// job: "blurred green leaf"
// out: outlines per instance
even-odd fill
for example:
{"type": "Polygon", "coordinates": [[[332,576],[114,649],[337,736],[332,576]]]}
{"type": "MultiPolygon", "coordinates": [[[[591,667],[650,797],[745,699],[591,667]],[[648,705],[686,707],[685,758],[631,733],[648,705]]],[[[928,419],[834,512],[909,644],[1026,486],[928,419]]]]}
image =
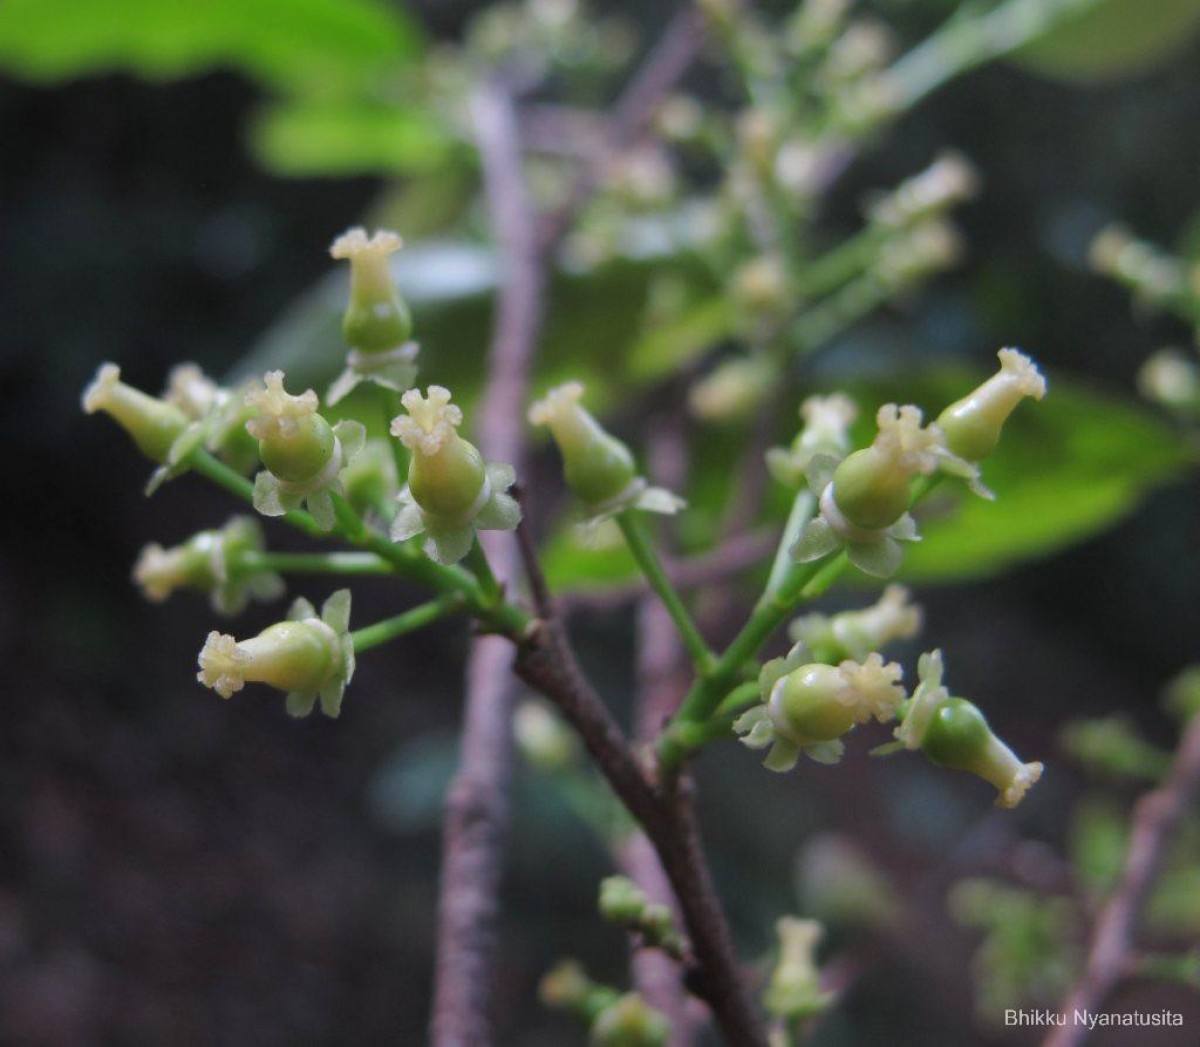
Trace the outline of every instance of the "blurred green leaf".
{"type": "Polygon", "coordinates": [[[423,109],[351,100],[289,102],[267,106],[259,111],[250,127],[250,143],[256,159],[270,172],[291,177],[338,177],[432,170],[442,165],[454,140],[439,122],[423,109]]]}
{"type": "Polygon", "coordinates": [[[0,66],[16,76],[43,83],[118,71],[158,80],[195,75],[216,67],[233,67],[268,85],[304,94],[343,94],[375,81],[378,75],[411,59],[420,49],[420,31],[400,8],[383,0],[194,0],[174,3],[157,0],[8,0],[0,6],[0,66]]]}
{"type": "Polygon", "coordinates": [[[1200,24],[1200,0],[1102,0],[1060,20],[1053,29],[1015,54],[1013,61],[1035,72],[1073,82],[1098,82],[1136,75],[1148,71],[1190,42],[1200,24]]]}
{"type": "Polygon", "coordinates": [[[1092,899],[1103,897],[1115,883],[1123,867],[1128,843],[1127,815],[1109,801],[1095,797],[1083,800],[1071,821],[1069,840],[1070,857],[1080,883],[1092,899]]]}
{"type": "Polygon", "coordinates": [[[543,566],[547,579],[553,588],[601,588],[630,581],[638,576],[636,565],[615,526],[604,525],[589,534],[568,519],[545,545],[542,552],[543,566]]]}
{"type": "Polygon", "coordinates": [[[1175,939],[1192,940],[1200,933],[1200,866],[1192,865],[1167,871],[1160,878],[1147,902],[1146,923],[1157,934],[1175,939]]]}

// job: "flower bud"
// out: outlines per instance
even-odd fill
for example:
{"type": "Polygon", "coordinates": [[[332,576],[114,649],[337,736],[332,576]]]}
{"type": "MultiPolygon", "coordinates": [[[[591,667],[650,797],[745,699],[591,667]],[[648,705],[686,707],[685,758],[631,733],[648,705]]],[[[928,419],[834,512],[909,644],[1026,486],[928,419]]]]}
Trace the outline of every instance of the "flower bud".
{"type": "Polygon", "coordinates": [[[779,941],[779,954],[763,999],[767,1011],[773,1016],[790,1021],[809,1017],[823,1010],[832,1000],[832,994],[821,991],[819,970],[816,961],[816,949],[824,933],[821,924],[814,920],[784,916],[777,921],[776,930],[779,941]]]}
{"type": "Polygon", "coordinates": [[[705,421],[722,422],[744,417],[752,413],[762,402],[775,376],[772,370],[762,358],[749,357],[724,362],[691,388],[688,395],[689,406],[693,415],[705,421]]]}
{"type": "Polygon", "coordinates": [[[84,392],[82,403],[84,411],[89,414],[104,410],[128,432],[144,455],[159,463],[166,462],[173,443],[181,436],[188,425],[188,418],[177,406],[150,396],[120,381],[120,368],[115,364],[107,363],[102,365],[93,381],[84,392]]]}
{"type": "Polygon", "coordinates": [[[992,453],[998,443],[1004,423],[1023,398],[1028,396],[1040,401],[1046,392],[1046,382],[1031,359],[1015,349],[1007,348],[999,350],[1000,370],[971,393],[948,407],[938,416],[937,424],[943,432],[948,449],[957,456],[970,462],[979,461],[992,453]]]}
{"type": "Polygon", "coordinates": [[[168,549],[154,543],[144,547],[134,568],[133,578],[150,602],[162,602],[177,588],[190,588],[210,594],[214,608],[223,614],[234,614],[243,609],[250,598],[269,600],[281,595],[284,588],[282,579],[272,571],[247,571],[238,567],[238,559],[243,553],[260,551],[263,546],[261,529],[253,518],[238,516],[230,520],[222,529],[199,532],[181,545],[168,549]]]}
{"type": "Polygon", "coordinates": [[[531,700],[522,702],[516,710],[513,720],[514,733],[517,745],[523,757],[536,769],[548,773],[565,770],[576,765],[579,753],[576,736],[566,724],[543,703],[531,700]]]}
{"type": "Polygon", "coordinates": [[[402,247],[403,240],[394,232],[379,230],[369,239],[363,227],[355,227],[338,237],[329,249],[333,258],[350,260],[351,267],[350,301],[343,319],[343,338],[351,348],[366,353],[378,353],[398,348],[408,341],[412,331],[412,320],[407,306],[399,294],[390,271],[389,256],[402,247]]]}
{"type": "Polygon", "coordinates": [[[854,527],[869,530],[881,530],[897,522],[907,511],[911,480],[915,475],[932,473],[938,464],[937,453],[941,439],[936,431],[922,427],[922,413],[916,406],[888,404],[880,408],[877,415],[878,432],[871,446],[851,454],[835,470],[832,482],[832,498],[838,512],[854,527]]]}
{"type": "Polygon", "coordinates": [[[789,635],[794,642],[803,643],[812,654],[814,660],[834,664],[848,657],[860,660],[894,640],[912,638],[920,630],[922,610],[909,602],[910,592],[902,586],[888,585],[876,604],[863,609],[843,612],[835,615],[811,614],[795,620],[789,628],[789,635]]]}
{"type": "Polygon", "coordinates": [[[997,807],[1014,808],[1042,775],[1043,766],[1040,762],[1024,763],[993,733],[981,711],[966,699],[951,697],[942,683],[943,664],[940,650],[922,655],[919,666],[920,682],[904,713],[903,721],[894,734],[909,749],[920,748],[932,762],[953,769],[968,771],[986,780],[998,790],[997,807]]]}
{"type": "Polygon", "coordinates": [[[1143,396],[1174,410],[1186,410],[1200,408],[1200,369],[1195,361],[1176,349],[1167,348],[1158,351],[1148,358],[1139,370],[1137,378],[1138,387],[1143,396]]]}
{"type": "Polygon", "coordinates": [[[584,391],[582,383],[571,381],[551,390],[530,408],[529,417],[531,424],[548,426],[562,454],[567,485],[589,509],[600,509],[624,496],[636,479],[636,470],[632,454],[626,445],[606,432],[589,412],[579,403],[584,391]]]}
{"type": "Polygon", "coordinates": [[[539,1000],[547,1007],[571,1011],[590,1023],[601,1013],[618,1000],[620,994],[610,987],[599,984],[590,979],[581,964],[575,960],[562,960],[543,976],[538,987],[539,1000]]]}
{"type": "Polygon", "coordinates": [[[296,600],[288,620],[270,626],[257,636],[240,642],[230,635],[210,632],[199,657],[198,681],[226,698],[241,690],[247,682],[260,682],[288,692],[288,710],[294,715],[307,715],[319,695],[323,711],[330,716],[338,716],[342,693],[354,670],[353,643],[347,631],[350,597],[348,590],[342,590],[327,599],[320,618],[308,601],[296,600]]]}
{"type": "Polygon", "coordinates": [[[589,1041],[591,1047],[664,1047],[668,1040],[670,1028],[668,1020],[659,1012],[648,1006],[637,993],[626,993],[599,1014],[593,1024],[590,1032],[589,1041]]]}
{"type": "Polygon", "coordinates": [[[608,877],[601,881],[599,899],[599,910],[602,918],[608,922],[622,926],[638,924],[641,920],[647,907],[647,899],[645,894],[629,877],[618,875],[608,877]]]}

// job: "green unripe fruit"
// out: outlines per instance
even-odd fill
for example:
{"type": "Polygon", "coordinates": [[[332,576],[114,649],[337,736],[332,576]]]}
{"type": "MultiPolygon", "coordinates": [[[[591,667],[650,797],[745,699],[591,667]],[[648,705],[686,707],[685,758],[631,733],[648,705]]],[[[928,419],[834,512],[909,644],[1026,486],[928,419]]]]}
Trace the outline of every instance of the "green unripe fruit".
{"type": "Polygon", "coordinates": [[[992,733],[981,711],[970,701],[960,698],[950,698],[938,705],[921,741],[921,748],[928,758],[935,763],[948,768],[978,772],[980,762],[987,752],[992,738],[992,733]]]}
{"type": "Polygon", "coordinates": [[[273,429],[259,443],[259,453],[263,463],[271,473],[279,479],[291,483],[301,483],[317,476],[326,468],[334,452],[335,438],[332,427],[321,415],[311,414],[306,417],[296,418],[288,425],[273,429]]]}
{"type": "Polygon", "coordinates": [[[480,453],[473,445],[451,434],[433,455],[414,454],[410,463],[408,479],[412,496],[423,512],[449,523],[456,523],[466,519],[475,508],[486,479],[485,465],[480,453]]]}
{"type": "Polygon", "coordinates": [[[892,525],[907,511],[910,491],[909,475],[895,467],[892,461],[873,447],[867,447],[848,456],[836,469],[833,479],[834,500],[839,511],[854,525],[868,530],[879,530],[892,525]]]}
{"type": "Polygon", "coordinates": [[[844,675],[834,666],[813,664],[802,667],[782,678],[773,689],[769,700],[773,721],[793,736],[810,741],[832,741],[849,731],[856,722],[853,709],[837,700],[837,694],[846,687],[844,675]]]}

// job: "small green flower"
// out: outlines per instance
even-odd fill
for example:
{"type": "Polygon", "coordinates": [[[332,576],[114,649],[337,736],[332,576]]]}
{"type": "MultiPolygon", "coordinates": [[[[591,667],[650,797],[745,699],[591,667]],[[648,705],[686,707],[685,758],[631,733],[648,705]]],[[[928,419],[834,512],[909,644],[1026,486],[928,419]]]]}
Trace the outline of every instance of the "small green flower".
{"type": "Polygon", "coordinates": [[[627,509],[636,509],[672,515],[685,505],[684,501],[665,489],[649,486],[646,480],[638,474],[632,454],[626,445],[605,431],[596,420],[580,403],[584,390],[582,383],[572,381],[552,389],[529,409],[529,419],[532,424],[548,426],[563,456],[565,478],[570,489],[580,499],[589,515],[588,523],[597,523],[627,509]]]}
{"type": "Polygon", "coordinates": [[[164,467],[173,466],[181,460],[180,444],[188,439],[189,417],[175,405],[151,396],[120,381],[120,368],[111,362],[100,367],[95,378],[85,391],[82,400],[83,409],[88,415],[101,411],[108,414],[128,432],[143,454],[164,467]]]}
{"type": "Polygon", "coordinates": [[[265,374],[263,388],[250,392],[245,399],[256,411],[256,416],[246,423],[246,428],[259,442],[259,454],[265,469],[254,479],[253,506],[265,516],[280,516],[305,504],[319,527],[330,531],[334,524],[333,493],[342,494],[340,474],[361,449],[365,441],[365,429],[359,422],[344,420],[331,426],[318,412],[318,398],[313,389],[294,397],[283,388],[284,373],[278,370],[265,374]]]}
{"type": "Polygon", "coordinates": [[[789,553],[799,563],[817,560],[840,548],[845,548],[852,563],[872,576],[887,577],[894,573],[903,558],[899,542],[919,540],[915,523],[907,511],[912,477],[933,472],[939,464],[943,436],[937,430],[922,427],[922,413],[917,407],[886,404],[877,413],[878,432],[872,444],[847,456],[831,471],[823,460],[810,463],[809,480],[813,490],[820,495],[819,514],[807,524],[789,553]]]}
{"type": "Polygon", "coordinates": [[[238,567],[238,559],[244,552],[257,552],[263,549],[262,531],[255,519],[244,516],[234,516],[222,529],[199,532],[182,544],[169,549],[153,543],[144,547],[133,570],[133,577],[148,600],[158,603],[166,600],[177,588],[189,588],[210,594],[212,607],[220,613],[230,615],[240,613],[251,599],[270,600],[282,595],[285,587],[281,577],[272,571],[247,571],[238,567]]]}
{"type": "Polygon", "coordinates": [[[980,710],[973,703],[961,698],[952,697],[942,684],[943,662],[940,649],[922,655],[918,669],[920,682],[903,712],[903,720],[895,732],[896,738],[909,750],[921,749],[932,762],[945,767],[968,771],[986,780],[998,789],[997,807],[1014,808],[1043,773],[1043,763],[1022,763],[1008,747],[992,732],[980,710]]]}
{"type": "Polygon", "coordinates": [[[910,594],[905,587],[889,584],[875,604],[863,609],[843,612],[831,616],[815,613],[794,620],[789,627],[789,635],[793,642],[802,643],[812,652],[813,660],[834,664],[848,657],[861,661],[890,642],[915,636],[921,627],[921,609],[909,602],[910,594]]]}
{"type": "Polygon", "coordinates": [[[395,286],[388,257],[402,247],[402,240],[397,233],[382,230],[369,237],[363,228],[356,227],[337,237],[329,251],[335,259],[349,260],[351,265],[350,300],[343,319],[343,337],[350,348],[346,368],[329,390],[327,402],[334,405],[362,382],[367,381],[397,391],[404,391],[411,386],[416,374],[417,343],[410,341],[412,322],[408,308],[395,286]]]}
{"type": "Polygon", "coordinates": [[[319,618],[312,604],[302,598],[294,602],[287,620],[270,626],[257,636],[240,642],[230,635],[210,632],[199,657],[198,681],[228,699],[248,682],[261,682],[287,692],[287,711],[293,716],[308,716],[319,699],[322,711],[329,717],[338,717],[344,691],[353,674],[355,665],[353,641],[348,631],[351,598],[348,590],[338,590],[325,601],[319,618]]]}
{"type": "Polygon", "coordinates": [[[458,436],[457,428],[462,422],[462,410],[450,403],[451,393],[441,386],[430,386],[424,398],[416,388],[405,393],[401,402],[409,413],[393,419],[391,430],[412,453],[407,483],[398,496],[401,507],[391,527],[392,541],[403,541],[422,533],[427,536],[423,548],[430,558],[441,564],[455,564],[469,553],[477,530],[514,530],[521,520],[520,508],[507,492],[516,479],[512,465],[485,462],[476,446],[458,436]]]}
{"type": "Polygon", "coordinates": [[[944,435],[947,447],[952,454],[967,462],[977,462],[991,454],[998,443],[1004,423],[1023,398],[1043,399],[1047,384],[1031,359],[1015,349],[1007,348],[999,350],[1000,370],[972,392],[948,407],[938,416],[937,425],[944,435]]]}
{"type": "Polygon", "coordinates": [[[807,1018],[825,1009],[834,998],[832,993],[823,992],[820,987],[820,975],[816,960],[816,951],[825,931],[820,923],[814,920],[784,916],[777,921],[776,930],[779,941],[779,955],[763,998],[765,1008],[772,1016],[790,1021],[807,1018]]]}
{"type": "Polygon", "coordinates": [[[635,992],[624,994],[598,1014],[590,1029],[589,1044],[593,1047],[665,1047],[670,1033],[669,1023],[665,1016],[651,1007],[635,992]]]}
{"type": "Polygon", "coordinates": [[[847,660],[836,666],[814,663],[807,649],[800,643],[786,657],[766,662],[759,675],[759,685],[763,703],[748,710],[732,725],[744,744],[755,749],[770,747],[764,765],[774,771],[792,770],[802,750],[819,763],[838,762],[845,748],[840,738],[856,725],[874,719],[882,723],[892,719],[905,696],[898,682],[903,670],[895,663],[885,663],[879,653],[872,653],[861,663],[847,660]]]}
{"type": "Polygon", "coordinates": [[[800,415],[805,423],[789,448],[778,447],[769,449],[765,456],[768,469],[779,483],[797,489],[803,485],[810,469],[814,464],[828,473],[850,450],[849,428],[857,418],[858,411],[853,401],[840,393],[827,396],[811,396],[801,404],[800,415]]]}

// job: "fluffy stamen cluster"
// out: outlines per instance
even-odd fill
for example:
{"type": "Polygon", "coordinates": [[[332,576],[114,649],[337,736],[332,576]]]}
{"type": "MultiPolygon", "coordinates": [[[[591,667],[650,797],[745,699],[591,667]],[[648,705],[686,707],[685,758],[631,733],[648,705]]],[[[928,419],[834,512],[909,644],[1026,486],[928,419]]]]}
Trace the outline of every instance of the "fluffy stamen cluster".
{"type": "Polygon", "coordinates": [[[485,463],[478,449],[456,433],[464,418],[447,389],[431,385],[424,397],[416,388],[405,392],[401,402],[409,414],[395,417],[390,430],[412,452],[407,484],[399,494],[400,509],[391,527],[392,540],[402,541],[422,533],[427,536],[423,548],[432,559],[443,564],[456,563],[469,553],[477,530],[514,530],[520,520],[520,510],[514,499],[506,493],[516,479],[512,466],[502,463],[485,463]]]}
{"type": "Polygon", "coordinates": [[[757,749],[770,747],[763,765],[774,771],[787,771],[794,767],[802,750],[817,762],[832,763],[840,759],[845,747],[840,738],[858,725],[873,719],[883,723],[892,719],[906,695],[899,683],[903,671],[897,663],[885,662],[878,653],[871,653],[862,663],[847,660],[836,666],[813,662],[807,649],[800,643],[784,658],[767,662],[760,673],[759,686],[763,703],[748,710],[733,725],[745,745],[757,749]]]}
{"type": "Polygon", "coordinates": [[[254,507],[266,516],[280,516],[305,504],[320,528],[330,530],[334,523],[333,494],[342,494],[339,474],[359,452],[365,441],[365,429],[359,422],[344,420],[332,426],[318,413],[319,400],[311,388],[298,396],[287,393],[283,385],[283,371],[271,371],[264,376],[264,387],[247,393],[246,401],[257,413],[246,425],[247,431],[259,440],[259,455],[266,468],[257,475],[254,487],[254,507]]]}
{"type": "Polygon", "coordinates": [[[952,697],[942,683],[943,663],[941,652],[936,650],[921,656],[918,668],[920,682],[903,713],[903,720],[894,734],[907,750],[921,749],[931,761],[941,766],[968,771],[986,780],[998,790],[997,807],[1014,808],[1043,774],[1043,764],[1039,762],[1023,763],[992,731],[979,708],[965,699],[952,697]]]}
{"type": "Polygon", "coordinates": [[[583,504],[590,523],[595,523],[628,509],[637,509],[666,514],[676,513],[686,503],[667,490],[649,486],[644,478],[638,475],[632,454],[627,446],[607,432],[581,404],[584,388],[580,382],[571,381],[550,390],[544,398],[531,406],[528,417],[532,424],[549,428],[562,454],[567,485],[583,504]]]}
{"type": "Polygon", "coordinates": [[[320,617],[310,602],[301,599],[294,602],[287,621],[274,624],[255,637],[240,641],[229,635],[211,631],[199,656],[198,681],[227,699],[242,689],[247,682],[261,682],[287,692],[287,711],[294,716],[307,716],[319,699],[323,713],[331,717],[338,717],[345,687],[353,675],[355,664],[353,641],[349,633],[350,591],[340,589],[325,602],[320,617]]]}

